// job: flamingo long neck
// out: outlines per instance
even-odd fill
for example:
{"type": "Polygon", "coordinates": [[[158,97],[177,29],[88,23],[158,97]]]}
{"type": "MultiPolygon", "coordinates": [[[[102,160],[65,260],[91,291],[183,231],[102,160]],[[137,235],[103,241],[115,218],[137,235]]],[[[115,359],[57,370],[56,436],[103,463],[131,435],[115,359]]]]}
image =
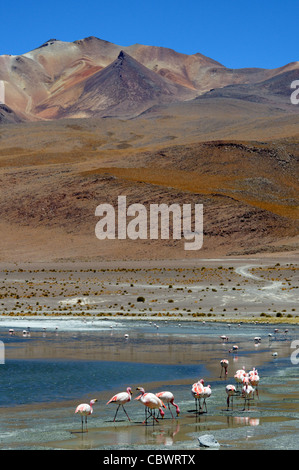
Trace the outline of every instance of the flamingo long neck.
{"type": "Polygon", "coordinates": [[[177,414],[181,413],[180,412],[180,409],[178,405],[173,402],[172,404],[175,406],[177,414]]]}

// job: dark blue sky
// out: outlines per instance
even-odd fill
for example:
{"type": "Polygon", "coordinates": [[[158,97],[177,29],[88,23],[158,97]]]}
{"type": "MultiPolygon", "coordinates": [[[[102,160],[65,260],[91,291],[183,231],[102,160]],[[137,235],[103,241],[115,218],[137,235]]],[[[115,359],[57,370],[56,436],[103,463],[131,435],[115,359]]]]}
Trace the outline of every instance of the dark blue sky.
{"type": "Polygon", "coordinates": [[[149,45],[168,47],[182,53],[191,54],[199,52],[220,62],[226,66],[234,68],[247,67],[257,67],[274,68],[299,59],[298,47],[299,41],[298,37],[299,0],[260,0],[242,1],[232,0],[224,1],[180,0],[128,1],[77,0],[69,1],[47,0],[31,1],[1,1],[0,16],[0,54],[22,54],[37,47],[47,40],[53,38],[71,42],[89,36],[95,36],[123,46],[139,43],[149,45]]]}

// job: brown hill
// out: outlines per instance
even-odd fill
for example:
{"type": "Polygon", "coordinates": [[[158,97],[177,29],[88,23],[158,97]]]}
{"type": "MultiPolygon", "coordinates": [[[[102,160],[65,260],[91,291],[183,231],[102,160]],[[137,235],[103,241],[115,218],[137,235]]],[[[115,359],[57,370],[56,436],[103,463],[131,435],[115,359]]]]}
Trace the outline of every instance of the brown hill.
{"type": "MultiPolygon", "coordinates": [[[[298,248],[298,138],[283,138],[274,141],[234,140],[207,141],[203,128],[201,140],[194,137],[195,127],[189,126],[174,115],[172,119],[158,118],[121,120],[117,119],[86,119],[23,123],[2,126],[0,144],[0,181],[2,189],[0,199],[1,221],[1,238],[0,261],[21,261],[129,259],[197,258],[291,250],[298,248]],[[98,204],[109,202],[116,208],[118,195],[126,195],[128,203],[140,202],[148,209],[150,203],[202,203],[204,207],[204,247],[197,252],[185,252],[182,241],[166,240],[110,240],[101,242],[95,236],[95,209],[98,204]]],[[[258,132],[272,132],[271,128],[261,126],[258,132]]],[[[240,122],[239,132],[245,133],[244,122],[240,122]]],[[[189,116],[190,123],[194,121],[194,114],[189,116]]],[[[276,114],[277,123],[282,122],[276,114]]],[[[228,132],[229,126],[221,131],[228,132]]],[[[231,121],[230,132],[234,129],[231,121]]]]}

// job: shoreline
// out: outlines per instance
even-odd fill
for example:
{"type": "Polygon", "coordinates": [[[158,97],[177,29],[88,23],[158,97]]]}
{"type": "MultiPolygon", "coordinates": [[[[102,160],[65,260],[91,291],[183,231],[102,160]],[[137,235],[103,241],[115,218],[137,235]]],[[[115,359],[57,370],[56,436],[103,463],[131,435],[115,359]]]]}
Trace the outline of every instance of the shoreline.
{"type": "Polygon", "coordinates": [[[177,314],[171,314],[169,315],[161,313],[160,315],[146,315],[138,314],[134,315],[120,314],[105,315],[99,314],[81,313],[77,315],[63,315],[50,313],[45,315],[26,314],[17,313],[13,315],[7,314],[0,314],[0,328],[2,320],[13,319],[46,320],[78,320],[83,319],[113,321],[121,320],[128,321],[153,321],[157,322],[162,321],[186,322],[211,323],[234,323],[241,324],[245,323],[250,324],[252,323],[257,324],[299,324],[299,318],[289,318],[285,317],[273,318],[269,318],[269,320],[265,320],[258,317],[244,317],[240,313],[238,317],[239,318],[218,316],[215,313],[214,318],[208,316],[200,315],[198,317],[186,316],[180,316],[177,314]]]}

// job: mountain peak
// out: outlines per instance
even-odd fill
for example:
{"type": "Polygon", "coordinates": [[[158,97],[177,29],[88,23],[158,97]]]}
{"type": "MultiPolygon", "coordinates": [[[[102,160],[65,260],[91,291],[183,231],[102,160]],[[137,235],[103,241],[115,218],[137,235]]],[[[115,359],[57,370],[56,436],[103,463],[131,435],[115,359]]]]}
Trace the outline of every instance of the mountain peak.
{"type": "Polygon", "coordinates": [[[118,59],[122,60],[126,57],[126,53],[122,50],[121,50],[118,56],[118,59]]]}

